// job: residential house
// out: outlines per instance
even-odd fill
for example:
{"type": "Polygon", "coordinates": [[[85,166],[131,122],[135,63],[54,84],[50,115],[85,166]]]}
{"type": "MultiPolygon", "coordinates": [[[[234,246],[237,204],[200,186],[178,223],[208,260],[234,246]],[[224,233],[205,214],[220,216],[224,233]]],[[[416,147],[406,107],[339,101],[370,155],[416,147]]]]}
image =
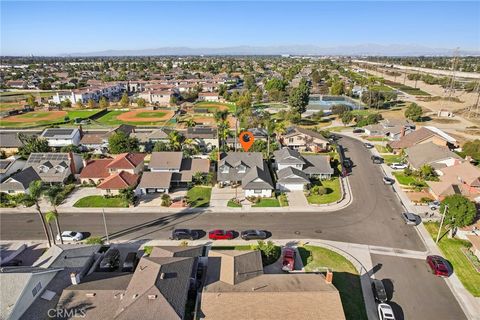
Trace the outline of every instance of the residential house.
{"type": "Polygon", "coordinates": [[[396,141],[389,142],[388,145],[392,148],[394,153],[398,153],[402,150],[416,145],[431,142],[440,146],[444,146],[450,149],[455,149],[458,145],[457,140],[452,137],[436,127],[426,126],[405,135],[396,141]]]}
{"type": "MultiPolygon", "coordinates": [[[[252,133],[254,137],[254,141],[268,141],[268,133],[266,129],[262,128],[252,128],[245,130],[252,133]]],[[[226,142],[227,146],[232,149],[236,147],[235,146],[236,144],[239,149],[241,146],[238,137],[227,137],[226,142]]],[[[271,139],[270,142],[273,142],[273,139],[271,139]]]]}
{"type": "Polygon", "coordinates": [[[298,151],[287,148],[283,148],[274,152],[274,157],[275,161],[274,166],[277,170],[277,181],[276,188],[281,191],[304,190],[310,182],[310,178],[329,179],[333,175],[334,171],[330,164],[330,156],[314,155],[301,155],[298,151]]]}
{"type": "Polygon", "coordinates": [[[54,95],[50,101],[56,104],[59,104],[64,101],[69,100],[73,104],[80,102],[84,104],[87,104],[89,100],[98,101],[103,97],[109,99],[118,98],[122,93],[126,89],[122,83],[110,83],[104,84],[100,82],[95,82],[97,83],[90,82],[91,86],[86,88],[77,89],[69,91],[63,92],[58,92],[54,95]]]}
{"type": "Polygon", "coordinates": [[[141,150],[141,151],[145,151],[150,150],[152,149],[156,142],[161,142],[167,144],[170,142],[169,136],[166,130],[159,128],[161,129],[156,129],[152,131],[144,131],[136,132],[132,133],[132,137],[138,138],[141,150]]]}
{"type": "Polygon", "coordinates": [[[35,170],[31,167],[30,167],[14,174],[8,178],[0,184],[0,192],[4,192],[10,194],[28,194],[29,190],[28,189],[32,181],[41,180],[40,177],[35,170]]]}
{"type": "Polygon", "coordinates": [[[339,292],[331,283],[327,283],[325,277],[319,273],[286,273],[264,274],[261,255],[260,251],[240,250],[210,250],[208,254],[208,268],[200,306],[201,319],[211,320],[224,319],[226,314],[230,320],[251,319],[300,319],[309,320],[324,319],[340,320],[345,318],[339,292]]]}
{"type": "Polygon", "coordinates": [[[28,84],[26,81],[22,80],[10,80],[6,82],[6,86],[11,88],[20,89],[26,89],[28,88],[28,84]]]}
{"type": "Polygon", "coordinates": [[[59,148],[66,146],[73,145],[77,146],[80,144],[81,136],[81,131],[77,128],[49,128],[44,130],[40,137],[46,139],[50,147],[59,148]]]}
{"type": "MultiPolygon", "coordinates": [[[[81,181],[95,182],[95,178],[99,183],[96,188],[101,189],[103,194],[112,195],[117,195],[123,189],[132,188],[136,187],[141,174],[143,171],[145,154],[139,153],[124,153],[118,155],[108,163],[104,161],[108,175],[105,179],[105,171],[100,169],[100,164],[96,163],[92,163],[92,171],[98,176],[88,175],[86,174],[82,177],[86,180],[81,181]]],[[[90,172],[88,169],[86,173],[90,172]]]]}
{"type": "Polygon", "coordinates": [[[445,146],[440,146],[432,142],[427,142],[425,143],[421,143],[405,149],[406,158],[412,169],[419,169],[426,164],[431,165],[434,169],[438,169],[455,165],[460,163],[464,161],[462,158],[445,146]]]}
{"type": "Polygon", "coordinates": [[[430,193],[438,200],[442,200],[447,196],[455,194],[461,194],[473,201],[480,203],[480,169],[467,162],[464,162],[459,164],[442,168],[436,171],[439,173],[439,181],[427,181],[430,193]]]}
{"type": "Polygon", "coordinates": [[[134,273],[121,273],[117,272],[101,273],[94,273],[84,278],[81,283],[66,288],[63,292],[57,305],[57,309],[72,309],[80,305],[87,306],[82,318],[87,320],[132,319],[140,318],[146,320],[160,319],[165,320],[181,320],[185,318],[188,293],[195,275],[194,269],[196,259],[191,257],[154,257],[150,256],[141,258],[134,273]]]}
{"type": "Polygon", "coordinates": [[[210,170],[210,161],[207,159],[198,159],[184,158],[182,152],[153,152],[150,161],[149,166],[150,172],[145,172],[142,176],[141,180],[137,188],[138,194],[163,193],[168,193],[171,187],[186,187],[192,182],[193,176],[197,173],[207,174],[210,170]]]}
{"type": "Polygon", "coordinates": [[[0,269],[0,287],[2,288],[0,296],[0,319],[40,320],[50,317],[54,314],[47,312],[55,308],[62,290],[73,283],[78,281],[90,271],[95,262],[100,256],[100,245],[65,244],[65,245],[54,244],[30,267],[8,267],[0,269]]]}
{"type": "Polygon", "coordinates": [[[33,132],[13,131],[4,131],[0,132],[0,150],[6,154],[8,156],[18,153],[19,147],[21,147],[22,143],[19,138],[19,134],[22,133],[28,136],[30,136],[40,134],[40,132],[33,132]]]}
{"type": "Polygon", "coordinates": [[[384,137],[391,141],[396,141],[407,134],[408,134],[415,130],[415,124],[408,120],[402,119],[383,119],[377,124],[369,125],[364,128],[366,134],[372,137],[384,137]]]}
{"type": "Polygon", "coordinates": [[[220,99],[218,93],[212,92],[200,92],[198,95],[198,99],[199,101],[203,101],[218,102],[220,99]]]}
{"type": "Polygon", "coordinates": [[[170,104],[170,99],[176,94],[172,91],[166,90],[155,90],[155,89],[139,93],[138,97],[144,99],[147,103],[151,104],[168,105],[170,104]]]}
{"type": "Polygon", "coordinates": [[[89,150],[102,154],[108,152],[108,140],[113,134],[121,132],[128,136],[135,134],[136,127],[130,125],[122,124],[117,127],[106,132],[104,131],[89,131],[82,134],[82,138],[80,142],[81,145],[89,150]]]}
{"type": "Polygon", "coordinates": [[[11,156],[6,159],[0,159],[0,182],[4,181],[6,179],[16,172],[20,171],[24,168],[26,161],[22,160],[20,156],[11,156]]]}
{"type": "Polygon", "coordinates": [[[219,141],[217,132],[216,128],[205,126],[196,126],[194,127],[187,128],[187,133],[186,131],[185,137],[192,140],[201,150],[205,152],[209,152],[216,148],[219,149],[219,141]]]}
{"type": "Polygon", "coordinates": [[[110,173],[107,167],[113,160],[109,158],[107,159],[96,159],[87,161],[84,168],[80,174],[80,182],[83,184],[96,184],[96,185],[110,176],[110,173]]]}
{"type": "Polygon", "coordinates": [[[34,169],[42,181],[46,183],[63,183],[72,175],[79,174],[83,167],[83,162],[82,158],[79,154],[71,153],[31,153],[25,165],[25,169],[24,170],[30,167],[34,169]]]}
{"type": "Polygon", "coordinates": [[[314,152],[321,152],[328,151],[330,143],[329,143],[328,139],[324,138],[320,133],[306,129],[298,127],[291,127],[286,130],[286,133],[280,136],[280,141],[282,146],[301,151],[314,152]]]}
{"type": "Polygon", "coordinates": [[[217,181],[222,185],[228,185],[235,186],[240,184],[246,197],[252,196],[259,197],[271,197],[274,187],[267,163],[263,159],[262,152],[228,152],[226,155],[224,154],[219,163],[217,175],[217,181]]]}

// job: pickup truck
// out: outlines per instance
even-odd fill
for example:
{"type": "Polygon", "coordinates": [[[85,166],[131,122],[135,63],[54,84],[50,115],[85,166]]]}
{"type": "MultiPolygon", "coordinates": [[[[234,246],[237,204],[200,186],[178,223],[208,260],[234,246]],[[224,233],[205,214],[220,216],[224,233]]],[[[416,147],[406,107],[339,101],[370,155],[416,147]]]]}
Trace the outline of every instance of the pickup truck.
{"type": "Polygon", "coordinates": [[[295,261],[295,257],[296,253],[295,249],[291,248],[286,248],[283,250],[282,269],[282,270],[287,272],[295,270],[294,269],[295,261]]]}

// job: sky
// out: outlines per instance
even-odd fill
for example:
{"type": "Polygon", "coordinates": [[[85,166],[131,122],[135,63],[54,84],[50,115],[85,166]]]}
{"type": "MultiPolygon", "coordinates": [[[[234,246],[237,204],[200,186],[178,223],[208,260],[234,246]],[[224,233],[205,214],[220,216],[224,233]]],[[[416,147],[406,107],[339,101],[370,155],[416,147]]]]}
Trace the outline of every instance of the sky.
{"type": "Polygon", "coordinates": [[[459,47],[464,50],[480,50],[480,2],[448,2],[367,1],[305,2],[272,1],[264,2],[242,1],[214,2],[110,1],[101,2],[97,1],[58,1],[48,2],[8,1],[0,0],[1,11],[0,50],[1,55],[51,55],[108,50],[146,49],[164,47],[225,47],[242,45],[261,46],[294,45],[314,45],[329,47],[375,43],[383,45],[397,44],[406,45],[419,45],[435,48],[452,48],[459,47]]]}

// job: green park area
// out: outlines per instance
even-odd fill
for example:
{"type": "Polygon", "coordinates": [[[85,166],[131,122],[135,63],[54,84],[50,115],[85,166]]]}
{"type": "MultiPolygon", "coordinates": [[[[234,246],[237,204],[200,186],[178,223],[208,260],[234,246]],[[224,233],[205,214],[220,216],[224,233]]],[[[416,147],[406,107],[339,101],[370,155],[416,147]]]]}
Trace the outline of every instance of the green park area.
{"type": "Polygon", "coordinates": [[[128,203],[124,198],[120,197],[106,197],[99,195],[95,195],[89,196],[79,199],[73,206],[79,208],[98,208],[107,207],[124,208],[128,207],[128,203]]]}

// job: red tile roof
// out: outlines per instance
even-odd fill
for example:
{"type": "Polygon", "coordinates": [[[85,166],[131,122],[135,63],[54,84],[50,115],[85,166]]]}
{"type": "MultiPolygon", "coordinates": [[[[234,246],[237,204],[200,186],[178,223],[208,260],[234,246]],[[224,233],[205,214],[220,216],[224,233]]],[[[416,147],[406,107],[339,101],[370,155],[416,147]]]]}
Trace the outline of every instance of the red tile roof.
{"type": "Polygon", "coordinates": [[[96,159],[98,160],[93,160],[89,161],[85,167],[83,169],[80,175],[80,178],[86,178],[84,179],[95,178],[106,178],[110,175],[108,170],[107,167],[113,160],[114,159],[96,159]]]}
{"type": "Polygon", "coordinates": [[[97,188],[103,189],[107,189],[118,190],[136,186],[137,183],[140,176],[123,171],[112,175],[99,184],[97,188]]]}
{"type": "Polygon", "coordinates": [[[113,161],[106,167],[109,169],[133,169],[139,165],[144,160],[145,156],[145,154],[139,153],[123,153],[118,155],[113,159],[113,161]]]}

